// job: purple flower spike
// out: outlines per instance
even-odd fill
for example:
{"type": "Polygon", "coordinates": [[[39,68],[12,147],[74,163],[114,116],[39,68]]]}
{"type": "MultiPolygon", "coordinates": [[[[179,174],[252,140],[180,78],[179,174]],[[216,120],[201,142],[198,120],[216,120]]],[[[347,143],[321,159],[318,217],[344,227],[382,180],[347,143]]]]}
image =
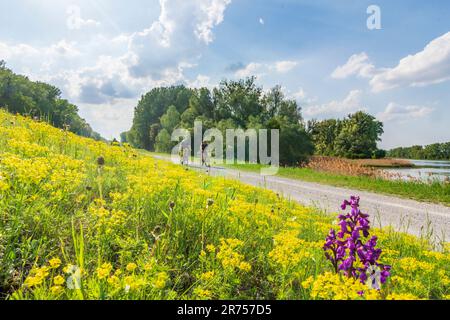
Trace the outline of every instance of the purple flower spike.
{"type": "Polygon", "coordinates": [[[332,263],[336,273],[343,272],[346,276],[358,279],[364,284],[370,278],[367,272],[371,270],[375,267],[379,268],[379,281],[383,284],[390,275],[391,266],[380,264],[378,261],[382,251],[376,248],[377,244],[377,237],[373,236],[364,243],[362,242],[370,236],[370,228],[369,215],[361,212],[359,208],[359,204],[360,198],[356,196],[351,196],[349,200],[344,200],[341,206],[341,210],[346,210],[349,205],[351,208],[350,213],[344,214],[338,216],[340,230],[336,233],[335,229],[330,230],[323,248],[327,259],[332,263]],[[358,259],[364,267],[359,268],[355,268],[354,264],[358,259]]]}
{"type": "Polygon", "coordinates": [[[346,207],[351,204],[346,200],[344,200],[344,201],[341,205],[341,209],[344,210],[346,210],[346,207]]]}

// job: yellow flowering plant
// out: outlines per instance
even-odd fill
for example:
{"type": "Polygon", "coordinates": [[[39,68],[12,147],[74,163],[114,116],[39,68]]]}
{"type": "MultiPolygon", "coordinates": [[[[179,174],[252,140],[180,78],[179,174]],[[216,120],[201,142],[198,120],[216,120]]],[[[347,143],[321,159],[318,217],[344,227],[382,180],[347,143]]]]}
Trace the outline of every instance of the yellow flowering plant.
{"type": "Polygon", "coordinates": [[[372,291],[361,284],[332,273],[321,248],[324,238],[333,225],[334,215],[328,215],[315,208],[306,208],[266,190],[221,178],[215,178],[156,159],[150,154],[119,143],[110,144],[81,137],[40,122],[0,111],[0,280],[3,289],[1,299],[274,299],[448,299],[450,292],[450,247],[448,243],[435,244],[387,228],[373,231],[378,235],[378,244],[383,250],[380,260],[392,266],[392,273],[382,291],[372,291]],[[18,259],[17,252],[24,254],[18,259]]]}

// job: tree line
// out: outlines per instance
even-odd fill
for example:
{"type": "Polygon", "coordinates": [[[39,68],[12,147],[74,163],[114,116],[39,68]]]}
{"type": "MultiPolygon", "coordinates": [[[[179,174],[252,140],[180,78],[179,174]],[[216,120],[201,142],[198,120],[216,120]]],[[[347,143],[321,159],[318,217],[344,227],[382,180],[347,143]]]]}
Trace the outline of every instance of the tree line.
{"type": "Polygon", "coordinates": [[[280,162],[287,165],[292,165],[306,161],[313,152],[314,147],[305,127],[301,112],[296,102],[285,97],[279,85],[264,93],[261,87],[257,86],[253,76],[239,81],[225,80],[211,91],[207,88],[193,89],[181,85],[169,87],[155,88],[143,96],[135,109],[133,124],[130,131],[122,133],[121,139],[136,147],[159,152],[170,152],[176,142],[171,142],[171,132],[176,128],[188,129],[192,134],[195,121],[202,121],[204,131],[211,128],[217,128],[225,135],[225,129],[280,129],[280,162]]]}
{"type": "MultiPolygon", "coordinates": [[[[301,108],[296,101],[286,97],[280,86],[276,86],[267,91],[257,85],[255,76],[240,80],[225,80],[211,90],[207,88],[188,88],[182,85],[176,86],[155,88],[142,96],[134,110],[133,124],[130,130],[121,134],[121,141],[130,143],[133,147],[160,152],[170,152],[177,142],[171,141],[171,132],[177,128],[189,129],[192,134],[194,121],[202,121],[204,131],[213,128],[220,129],[225,137],[225,129],[280,129],[280,163],[284,165],[297,165],[306,162],[312,154],[353,158],[383,157],[386,152],[377,149],[377,144],[383,131],[383,124],[365,112],[357,112],[344,119],[312,120],[305,122],[302,116],[301,108]]],[[[6,108],[10,112],[25,115],[44,120],[59,128],[67,128],[76,134],[97,139],[102,139],[79,114],[77,106],[61,98],[61,91],[54,86],[39,81],[33,82],[24,76],[16,74],[5,66],[4,62],[0,60],[0,107],[6,108]]]]}
{"type": "Polygon", "coordinates": [[[224,80],[215,88],[211,90],[207,88],[193,89],[181,85],[177,86],[155,88],[141,97],[135,110],[133,124],[130,130],[121,134],[121,142],[127,142],[135,147],[158,152],[170,152],[176,143],[171,141],[171,132],[176,128],[183,128],[192,131],[195,121],[202,121],[204,130],[217,127],[225,136],[225,130],[231,128],[250,129],[280,129],[280,163],[286,165],[297,165],[307,161],[313,153],[354,158],[364,158],[384,155],[377,148],[377,144],[383,131],[383,125],[372,116],[362,112],[358,112],[343,120],[304,121],[300,107],[295,100],[289,99],[283,94],[280,86],[276,86],[265,92],[255,82],[254,76],[240,80],[224,80]]]}
{"type": "Polygon", "coordinates": [[[418,145],[413,146],[409,147],[401,147],[392,149],[388,151],[388,156],[395,158],[415,159],[432,160],[450,160],[450,141],[445,143],[437,143],[424,146],[418,145]]]}
{"type": "Polygon", "coordinates": [[[328,119],[320,121],[314,120],[308,121],[308,133],[311,137],[315,146],[315,153],[319,155],[340,157],[353,159],[376,158],[383,158],[386,154],[385,150],[378,149],[377,142],[381,140],[381,136],[383,133],[383,123],[379,121],[373,116],[362,111],[359,111],[343,119],[328,119]]]}
{"type": "Polygon", "coordinates": [[[93,130],[87,122],[78,115],[78,107],[61,98],[61,91],[56,87],[46,83],[37,81],[33,82],[24,76],[15,74],[12,70],[8,69],[4,61],[0,61],[0,107],[7,109],[10,112],[28,116],[49,122],[52,125],[59,128],[67,128],[72,132],[79,135],[93,138],[98,140],[102,137],[93,130]]]}

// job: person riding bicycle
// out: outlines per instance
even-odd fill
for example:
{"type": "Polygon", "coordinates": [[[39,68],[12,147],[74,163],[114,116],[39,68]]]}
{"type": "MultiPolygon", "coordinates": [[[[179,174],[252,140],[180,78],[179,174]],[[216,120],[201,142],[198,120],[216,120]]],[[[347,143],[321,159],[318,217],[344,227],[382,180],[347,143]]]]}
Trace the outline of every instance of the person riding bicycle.
{"type": "Polygon", "coordinates": [[[201,152],[202,166],[204,165],[209,166],[208,162],[208,158],[207,151],[208,143],[205,141],[203,141],[201,145],[201,152]]]}
{"type": "Polygon", "coordinates": [[[183,140],[181,144],[180,151],[181,164],[186,166],[189,165],[189,161],[190,153],[191,149],[190,140],[186,138],[186,139],[183,140]]]}

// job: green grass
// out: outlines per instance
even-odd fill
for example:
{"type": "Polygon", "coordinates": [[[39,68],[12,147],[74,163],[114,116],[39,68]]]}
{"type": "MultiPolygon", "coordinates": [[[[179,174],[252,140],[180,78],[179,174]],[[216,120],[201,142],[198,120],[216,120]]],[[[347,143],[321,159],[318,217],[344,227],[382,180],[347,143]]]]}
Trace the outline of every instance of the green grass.
{"type": "MultiPolygon", "coordinates": [[[[279,167],[278,176],[330,185],[374,192],[383,194],[394,195],[415,200],[440,203],[450,207],[450,185],[438,182],[430,183],[414,182],[410,182],[394,180],[387,180],[379,178],[349,176],[318,171],[306,168],[291,168],[279,167]]],[[[240,165],[236,164],[226,166],[234,169],[252,171],[259,171],[263,166],[254,164],[244,164],[240,165]]]]}

